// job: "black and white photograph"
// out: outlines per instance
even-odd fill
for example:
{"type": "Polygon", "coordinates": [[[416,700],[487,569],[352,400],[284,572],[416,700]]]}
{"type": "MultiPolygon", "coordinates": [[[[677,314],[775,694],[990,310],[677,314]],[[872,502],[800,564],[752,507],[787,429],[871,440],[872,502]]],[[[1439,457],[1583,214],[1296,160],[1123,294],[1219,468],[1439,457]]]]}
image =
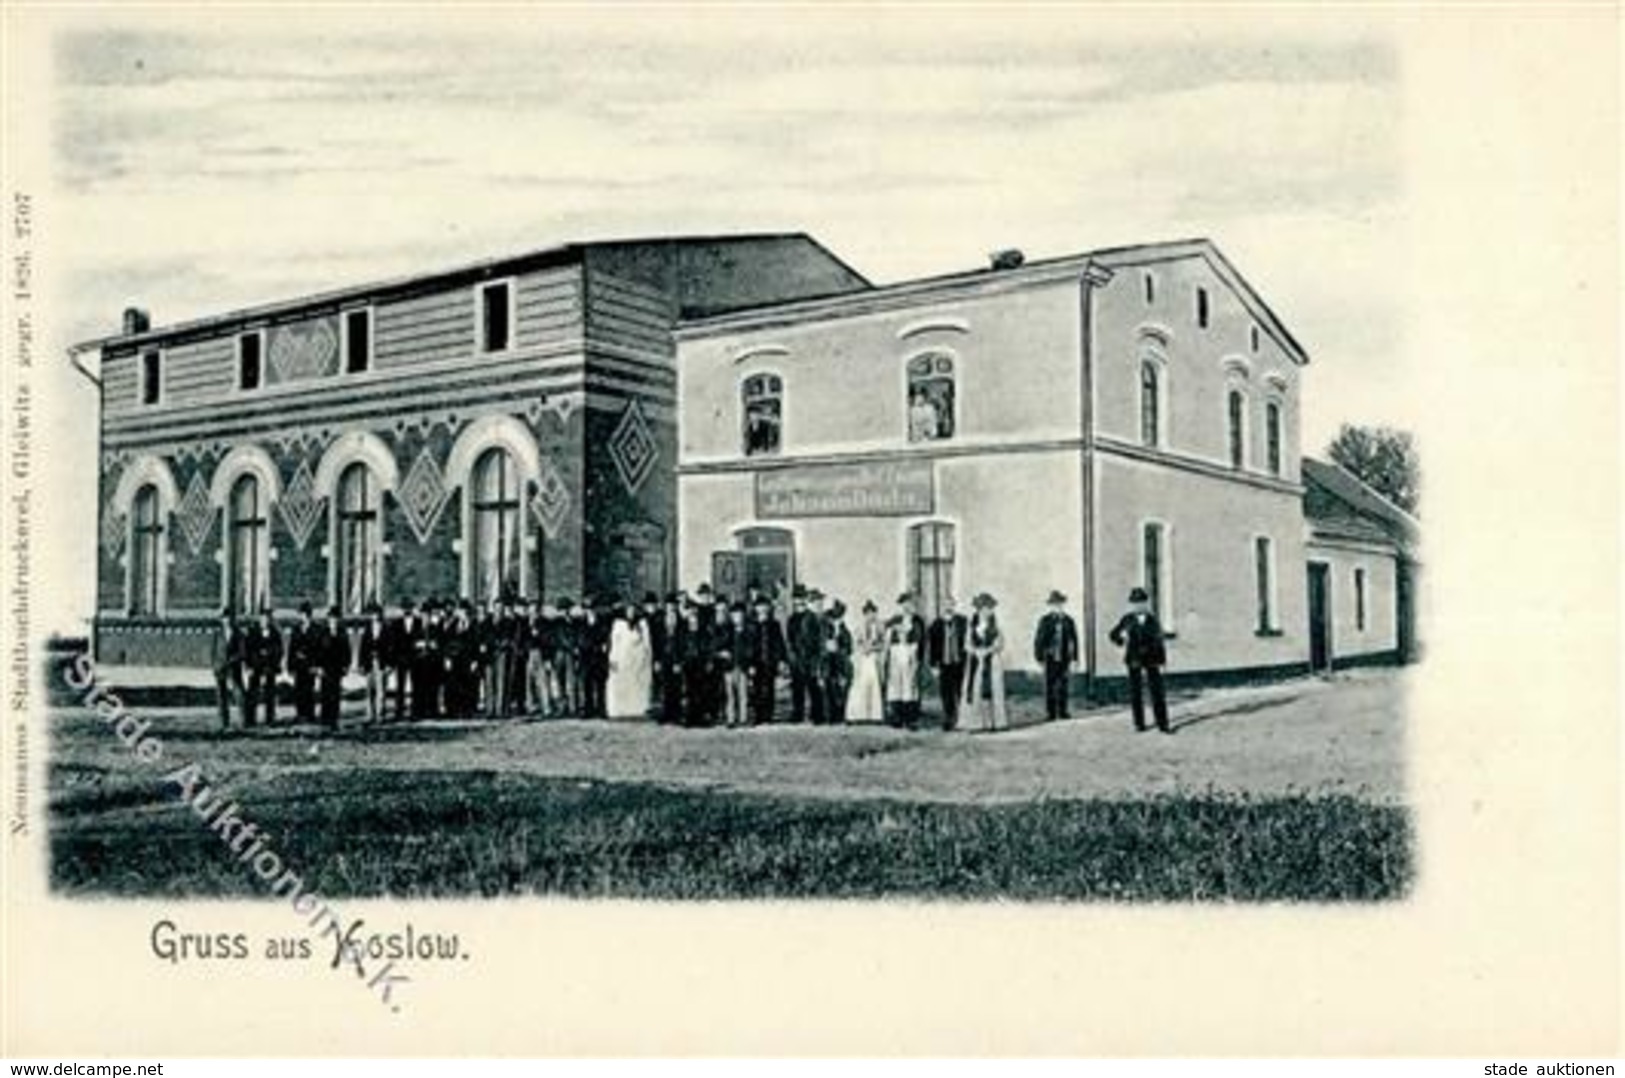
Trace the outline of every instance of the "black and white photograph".
{"type": "MultiPolygon", "coordinates": [[[[1416,164],[1427,98],[1404,20],[1126,16],[1096,8],[537,7],[353,8],[34,12],[27,124],[8,90],[8,129],[31,163],[8,197],[10,325],[9,474],[27,482],[6,525],[29,544],[8,572],[10,630],[24,637],[27,790],[13,804],[37,858],[37,902],[83,924],[127,923],[104,945],[199,992],[204,970],[277,968],[276,994],[342,966],[381,1014],[539,938],[478,929],[483,917],[702,917],[710,932],[804,910],[879,928],[894,917],[1262,918],[1350,925],[1410,917],[1449,887],[1439,819],[1503,801],[1489,787],[1441,812],[1426,760],[1476,716],[1465,700],[1426,690],[1463,641],[1444,616],[1462,571],[1493,593],[1502,581],[1452,540],[1466,501],[1498,497],[1492,457],[1464,488],[1456,441],[1517,439],[1513,416],[1463,434],[1472,405],[1445,396],[1423,267],[1434,257],[1416,164]]],[[[1573,549],[1542,572],[1595,583],[1609,620],[1616,596],[1573,549]]],[[[1511,605],[1485,634],[1524,632],[1536,652],[1545,622],[1511,605]]],[[[1525,273],[1486,220],[1479,257],[1525,273]]]]}

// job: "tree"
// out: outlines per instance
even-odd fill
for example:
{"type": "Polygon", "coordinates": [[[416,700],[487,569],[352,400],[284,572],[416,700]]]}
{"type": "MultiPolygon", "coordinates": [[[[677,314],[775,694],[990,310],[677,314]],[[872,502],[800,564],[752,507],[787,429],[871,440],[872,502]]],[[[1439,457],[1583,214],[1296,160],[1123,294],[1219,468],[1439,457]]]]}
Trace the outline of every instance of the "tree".
{"type": "Polygon", "coordinates": [[[1411,433],[1390,428],[1361,426],[1344,423],[1327,450],[1328,457],[1407,513],[1416,514],[1419,496],[1420,466],[1411,433]]]}

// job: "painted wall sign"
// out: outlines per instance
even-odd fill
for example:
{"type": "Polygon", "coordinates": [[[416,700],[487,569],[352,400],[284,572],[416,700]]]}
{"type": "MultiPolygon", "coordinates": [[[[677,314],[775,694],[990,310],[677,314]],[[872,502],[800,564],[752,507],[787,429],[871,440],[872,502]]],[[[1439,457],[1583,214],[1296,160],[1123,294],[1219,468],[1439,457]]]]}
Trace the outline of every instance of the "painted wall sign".
{"type": "Polygon", "coordinates": [[[930,460],[806,466],[760,472],[756,476],[756,515],[760,519],[855,516],[920,516],[934,512],[934,470],[930,460]]]}

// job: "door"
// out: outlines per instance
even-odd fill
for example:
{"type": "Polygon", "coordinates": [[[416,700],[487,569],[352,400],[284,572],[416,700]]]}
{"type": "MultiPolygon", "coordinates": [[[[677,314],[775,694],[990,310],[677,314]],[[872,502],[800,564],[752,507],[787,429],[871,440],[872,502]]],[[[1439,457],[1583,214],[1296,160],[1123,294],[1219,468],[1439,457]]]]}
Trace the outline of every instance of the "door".
{"type": "Polygon", "coordinates": [[[788,530],[773,528],[753,528],[739,532],[737,538],[739,552],[743,557],[743,584],[747,587],[755,587],[770,596],[788,595],[795,581],[794,537],[788,530]]]}
{"type": "Polygon", "coordinates": [[[1309,623],[1310,663],[1312,671],[1322,671],[1330,668],[1332,658],[1331,649],[1331,638],[1329,578],[1329,568],[1327,564],[1310,562],[1308,566],[1307,588],[1309,623]]]}

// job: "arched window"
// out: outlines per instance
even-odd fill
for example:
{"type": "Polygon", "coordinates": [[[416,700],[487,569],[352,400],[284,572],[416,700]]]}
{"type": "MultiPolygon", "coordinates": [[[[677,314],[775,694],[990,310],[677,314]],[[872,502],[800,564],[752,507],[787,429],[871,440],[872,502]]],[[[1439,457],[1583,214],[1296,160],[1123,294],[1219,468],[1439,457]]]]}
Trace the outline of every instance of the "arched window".
{"type": "Polygon", "coordinates": [[[136,492],[131,509],[132,533],[128,604],[129,613],[139,615],[152,615],[160,612],[160,582],[162,570],[163,548],[159,493],[155,484],[147,483],[136,492]]]}
{"type": "Polygon", "coordinates": [[[267,536],[268,532],[267,506],[259,480],[254,474],[243,474],[232,485],[228,505],[228,583],[227,602],[233,610],[247,614],[269,605],[267,536]]]}
{"type": "Polygon", "coordinates": [[[1238,389],[1233,389],[1228,392],[1227,405],[1228,451],[1230,467],[1240,469],[1244,467],[1246,439],[1245,426],[1246,403],[1244,393],[1238,389]]]}
{"type": "Polygon", "coordinates": [[[949,439],[955,430],[955,382],[953,357],[944,353],[932,352],[910,358],[907,367],[908,393],[908,437],[911,442],[949,439]]]}
{"type": "Polygon", "coordinates": [[[947,599],[952,595],[955,555],[955,533],[952,523],[928,522],[909,528],[909,568],[912,592],[916,596],[921,616],[929,622],[939,616],[947,599]]]}
{"type": "Polygon", "coordinates": [[[379,600],[380,507],[378,486],[367,465],[358,461],[346,466],[338,481],[336,504],[335,555],[337,568],[333,601],[347,614],[360,614],[369,603],[379,600]]]}
{"type": "Polygon", "coordinates": [[[1152,360],[1146,359],[1141,362],[1140,379],[1140,433],[1142,443],[1147,446],[1158,446],[1161,442],[1161,377],[1158,365],[1152,360]]]}
{"type": "Polygon", "coordinates": [[[521,547],[520,522],[520,486],[513,459],[504,448],[494,447],[486,450],[477,460],[473,472],[471,515],[473,531],[473,572],[471,580],[471,598],[481,602],[519,592],[521,547]]]}
{"type": "Polygon", "coordinates": [[[1282,467],[1281,458],[1281,410],[1278,402],[1271,401],[1266,404],[1266,433],[1268,469],[1272,475],[1280,475],[1282,467]]]}
{"type": "Polygon", "coordinates": [[[783,390],[781,378],[773,374],[759,374],[746,379],[741,386],[742,402],[744,451],[747,456],[778,453],[781,447],[782,431],[782,402],[783,390]]]}

